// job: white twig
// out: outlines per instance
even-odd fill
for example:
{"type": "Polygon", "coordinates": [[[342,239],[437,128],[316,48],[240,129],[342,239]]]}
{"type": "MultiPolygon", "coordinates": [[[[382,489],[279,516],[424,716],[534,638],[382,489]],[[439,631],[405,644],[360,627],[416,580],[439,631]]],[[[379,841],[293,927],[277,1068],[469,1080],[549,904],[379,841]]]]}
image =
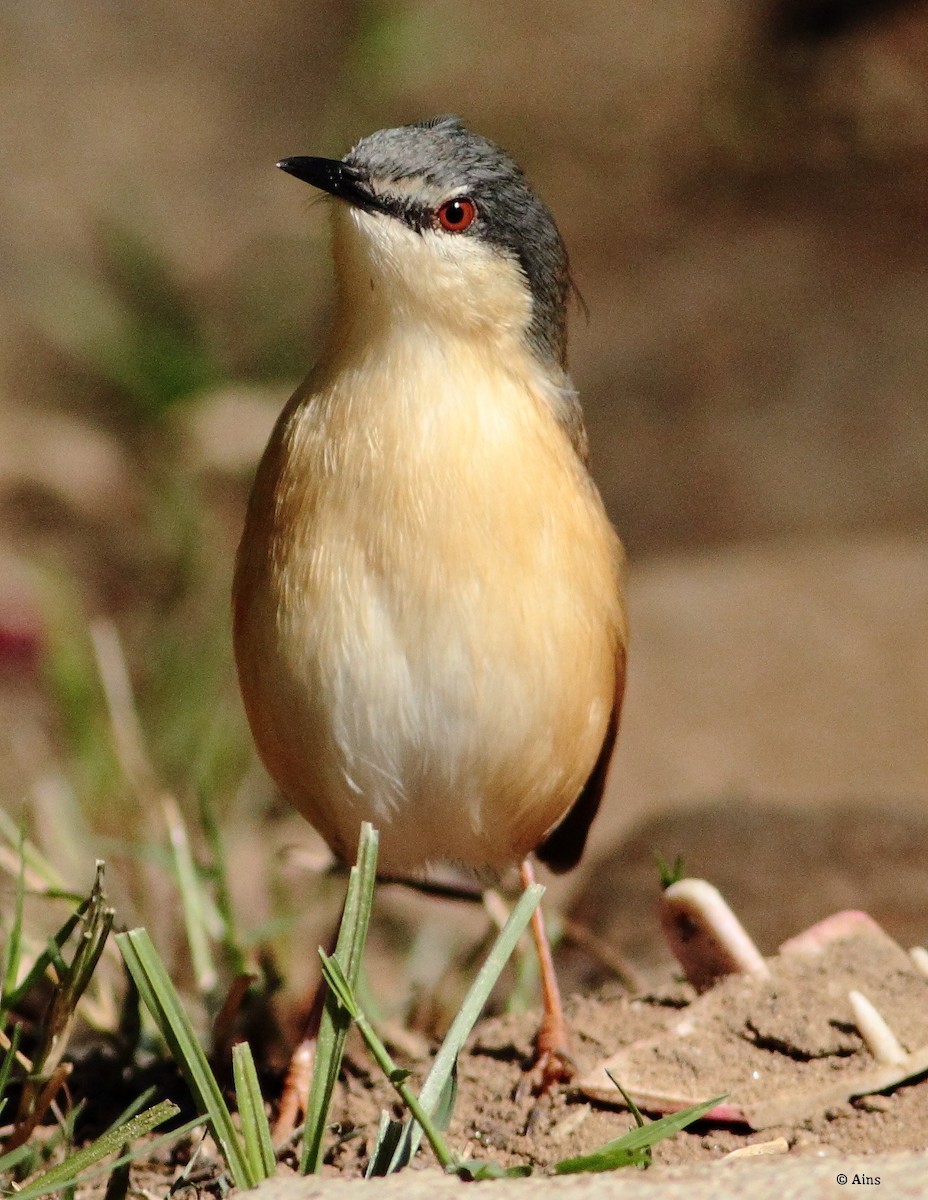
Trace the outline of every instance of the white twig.
{"type": "Polygon", "coordinates": [[[909,953],[912,960],[917,969],[928,978],[928,949],[922,946],[915,946],[910,949],[909,953]]]}
{"type": "Polygon", "coordinates": [[[660,906],[661,925],[670,948],[681,964],[689,981],[700,991],[705,990],[717,979],[729,974],[746,974],[768,979],[770,971],[763,957],[719,891],[703,879],[683,879],[669,886],[662,895],[660,906]]]}
{"type": "Polygon", "coordinates": [[[906,1062],[908,1055],[884,1019],[869,999],[857,990],[851,990],[848,994],[858,1031],[873,1056],[878,1062],[889,1065],[900,1065],[906,1062]]]}

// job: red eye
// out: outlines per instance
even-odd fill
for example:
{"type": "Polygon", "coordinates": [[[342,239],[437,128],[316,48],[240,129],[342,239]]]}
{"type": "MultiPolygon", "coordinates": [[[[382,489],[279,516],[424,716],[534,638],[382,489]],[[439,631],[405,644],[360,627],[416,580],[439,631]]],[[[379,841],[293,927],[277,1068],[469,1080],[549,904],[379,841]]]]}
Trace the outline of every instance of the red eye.
{"type": "Polygon", "coordinates": [[[468,197],[463,197],[454,198],[443,203],[437,210],[437,220],[441,227],[446,231],[455,233],[464,231],[472,224],[477,215],[477,209],[475,203],[468,197]]]}

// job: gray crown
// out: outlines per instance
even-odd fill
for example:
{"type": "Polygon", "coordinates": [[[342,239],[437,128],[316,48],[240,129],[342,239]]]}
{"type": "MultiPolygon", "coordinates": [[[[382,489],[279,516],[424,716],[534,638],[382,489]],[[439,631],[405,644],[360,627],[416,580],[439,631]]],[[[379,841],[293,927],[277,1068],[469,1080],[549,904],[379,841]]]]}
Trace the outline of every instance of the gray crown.
{"type": "Polygon", "coordinates": [[[420,230],[432,221],[433,201],[425,204],[407,192],[393,197],[383,193],[384,184],[418,178],[430,193],[469,195],[478,207],[478,219],[459,236],[478,238],[518,262],[528,284],[533,303],[529,336],[535,350],[544,358],[566,367],[566,305],[571,284],[567,252],[550,212],[533,191],[517,164],[495,143],[466,129],[457,117],[443,116],[429,121],[376,132],[358,142],[344,158],[346,164],[377,183],[379,203],[393,215],[420,230]]]}

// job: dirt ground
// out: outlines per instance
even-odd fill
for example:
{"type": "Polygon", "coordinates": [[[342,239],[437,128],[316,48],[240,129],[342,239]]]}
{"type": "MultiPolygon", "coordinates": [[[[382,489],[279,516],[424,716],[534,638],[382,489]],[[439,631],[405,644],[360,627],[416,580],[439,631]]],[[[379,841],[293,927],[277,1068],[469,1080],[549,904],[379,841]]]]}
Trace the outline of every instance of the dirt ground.
{"type": "MultiPolygon", "coordinates": [[[[754,1151],[813,1162],[825,1157],[840,1171],[850,1163],[865,1173],[869,1156],[928,1150],[928,979],[912,971],[899,947],[866,940],[839,943],[809,977],[802,966],[776,974],[774,983],[731,977],[697,999],[691,988],[672,979],[638,997],[613,984],[568,1001],[577,1082],[540,1099],[518,1095],[530,1057],[538,1017],[531,1013],[480,1022],[459,1062],[457,1105],[447,1136],[454,1151],[463,1157],[507,1166],[528,1165],[542,1177],[560,1159],[589,1153],[633,1127],[630,1113],[584,1091],[598,1066],[619,1048],[636,1044],[641,1077],[663,1084],[695,1101],[730,1091],[751,1107],[775,1094],[783,1104],[796,1103],[796,1118],[761,1121],[758,1129],[738,1121],[705,1120],[659,1144],[652,1155],[654,1166],[692,1168],[754,1151]],[[846,988],[849,980],[879,999],[881,1011],[907,1045],[921,1047],[921,1074],[899,1085],[856,1098],[838,1095],[847,1077],[872,1075],[875,1064],[847,1013],[846,988]],[[682,1049],[668,1035],[700,1008],[708,1012],[682,1049]]],[[[323,1180],[342,1182],[363,1176],[383,1111],[398,1119],[405,1115],[390,1085],[372,1065],[359,1037],[351,1034],[342,1080],[336,1090],[323,1180]]],[[[192,1168],[184,1154],[159,1155],[132,1168],[133,1187],[159,1194],[172,1183],[178,1196],[211,1197],[219,1164],[202,1149],[192,1168]]],[[[411,1070],[413,1080],[423,1077],[429,1062],[394,1047],[395,1059],[411,1070]]],[[[426,1142],[411,1170],[435,1170],[436,1163],[426,1142]]],[[[616,1072],[634,1092],[634,1053],[616,1072]]],[[[280,1163],[278,1181],[294,1175],[296,1158],[291,1155],[280,1163]]],[[[99,1189],[80,1193],[99,1197],[99,1189]]]]}
{"type": "MultiPolygon", "coordinates": [[[[611,1090],[605,1077],[593,1087],[594,1068],[621,1048],[636,1045],[613,1068],[625,1087],[640,1097],[646,1085],[691,1104],[726,1092],[753,1121],[708,1120],[659,1145],[653,1158],[662,1165],[715,1161],[738,1149],[782,1140],[781,1152],[848,1157],[891,1151],[927,1149],[928,981],[890,939],[869,932],[838,941],[818,956],[772,959],[772,980],[730,977],[697,999],[689,987],[669,980],[642,996],[632,997],[613,984],[587,996],[574,996],[569,1005],[577,1072],[576,1083],[539,1100],[516,1095],[531,1053],[535,1017],[529,1015],[492,1019],[480,1024],[460,1062],[458,1107],[447,1135],[462,1156],[546,1169],[562,1158],[588,1153],[631,1127],[631,1116],[602,1101],[611,1090]],[[869,995],[906,1047],[922,1051],[917,1077],[897,1087],[852,1099],[851,1094],[877,1065],[855,1029],[847,1000],[849,985],[869,995]],[[667,1036],[683,1027],[683,1036],[667,1036]]],[[[329,1170],[344,1178],[364,1169],[381,1110],[397,1113],[392,1089],[371,1075],[367,1060],[357,1045],[350,1054],[346,1081],[335,1106],[338,1134],[329,1170]]],[[[421,1167],[432,1161],[428,1150],[418,1159],[421,1167]]]]}

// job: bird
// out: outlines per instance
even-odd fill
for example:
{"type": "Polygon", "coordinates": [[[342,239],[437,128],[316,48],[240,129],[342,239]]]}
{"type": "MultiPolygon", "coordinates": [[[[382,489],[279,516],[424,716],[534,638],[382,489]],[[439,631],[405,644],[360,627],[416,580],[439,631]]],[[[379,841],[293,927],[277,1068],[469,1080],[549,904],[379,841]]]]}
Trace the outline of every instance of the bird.
{"type": "MultiPolygon", "coordinates": [[[[524,884],[534,879],[531,854],[558,873],[577,865],[601,799],[618,727],[627,664],[623,550],[589,470],[583,414],[567,369],[567,313],[573,285],[565,245],[551,214],[507,152],[449,115],[364,136],[341,160],[297,155],[276,165],[331,198],[335,296],[331,329],[316,365],[282,410],[256,472],[236,561],[233,594],[233,642],[242,697],[257,750],[279,791],[311,822],[338,858],[351,863],[362,821],[379,829],[379,868],[392,875],[420,872],[436,864],[454,864],[487,879],[518,865],[524,884]]],[[[570,1074],[568,1037],[541,914],[532,926],[540,951],[545,1009],[535,1051],[543,1088],[570,1074]]]]}

